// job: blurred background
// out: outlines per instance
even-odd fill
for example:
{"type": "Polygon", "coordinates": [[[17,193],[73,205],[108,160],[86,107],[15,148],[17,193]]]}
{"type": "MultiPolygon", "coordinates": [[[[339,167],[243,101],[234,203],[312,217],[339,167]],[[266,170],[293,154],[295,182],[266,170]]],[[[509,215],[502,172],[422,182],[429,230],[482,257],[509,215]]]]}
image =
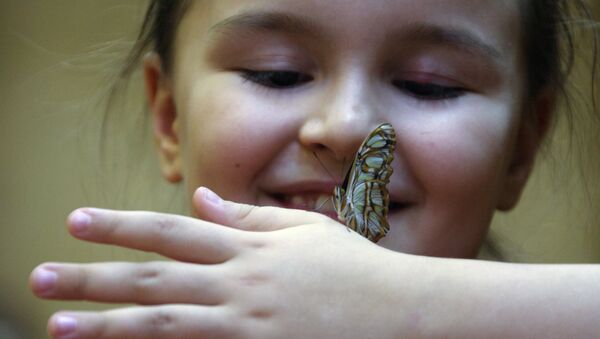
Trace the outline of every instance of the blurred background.
{"type": "MultiPolygon", "coordinates": [[[[160,178],[145,123],[137,117],[143,107],[138,75],[134,76],[133,86],[121,90],[130,94],[119,104],[120,111],[127,113],[116,126],[122,127],[105,130],[107,141],[102,148],[99,142],[104,111],[103,94],[110,84],[110,75],[134,39],[142,18],[146,1],[44,0],[4,0],[0,17],[0,149],[2,160],[0,172],[0,338],[44,338],[47,317],[59,309],[86,309],[104,307],[87,303],[42,301],[33,297],[28,288],[28,275],[35,266],[45,261],[73,261],[146,260],[157,259],[152,255],[75,241],[67,235],[64,225],[67,214],[77,207],[89,205],[114,208],[147,209],[182,213],[183,190],[168,185],[160,178]]],[[[584,57],[578,61],[573,78],[574,88],[583,94],[576,97],[571,122],[562,114],[518,208],[508,213],[498,214],[493,224],[493,237],[510,260],[524,262],[600,262],[600,121],[592,119],[585,97],[589,97],[589,44],[578,41],[576,46],[584,57]]],[[[600,19],[600,1],[591,0],[596,17],[600,19]]]]}

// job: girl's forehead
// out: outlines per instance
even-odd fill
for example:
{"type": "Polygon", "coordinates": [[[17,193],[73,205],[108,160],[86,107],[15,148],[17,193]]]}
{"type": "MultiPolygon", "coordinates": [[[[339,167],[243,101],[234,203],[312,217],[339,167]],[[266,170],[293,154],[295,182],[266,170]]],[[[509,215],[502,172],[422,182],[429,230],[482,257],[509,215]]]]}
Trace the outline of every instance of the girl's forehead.
{"type": "Polygon", "coordinates": [[[460,19],[468,19],[472,21],[481,21],[494,26],[495,22],[510,21],[505,23],[517,23],[518,18],[519,4],[517,0],[480,0],[476,1],[464,0],[374,0],[364,1],[330,0],[326,1],[316,0],[220,0],[218,1],[193,1],[188,9],[189,14],[196,17],[200,16],[205,20],[199,21],[193,20],[197,25],[206,26],[211,26],[230,17],[248,12],[278,12],[305,18],[314,23],[321,23],[323,28],[348,26],[371,30],[381,30],[394,25],[413,21],[426,20],[438,20],[460,24],[460,19]],[[368,27],[362,26],[369,23],[368,27]]]}
{"type": "Polygon", "coordinates": [[[330,0],[326,1],[314,0],[220,0],[218,1],[194,1],[184,18],[181,29],[183,34],[191,34],[198,38],[198,34],[208,35],[221,34],[241,34],[248,31],[267,30],[302,34],[309,38],[313,37],[335,43],[341,40],[352,41],[358,44],[366,42],[389,40],[403,37],[408,39],[416,37],[420,38],[439,39],[441,43],[451,40],[466,47],[490,54],[499,54],[514,47],[515,43],[519,38],[520,19],[518,2],[514,0],[376,0],[362,1],[330,0]]]}

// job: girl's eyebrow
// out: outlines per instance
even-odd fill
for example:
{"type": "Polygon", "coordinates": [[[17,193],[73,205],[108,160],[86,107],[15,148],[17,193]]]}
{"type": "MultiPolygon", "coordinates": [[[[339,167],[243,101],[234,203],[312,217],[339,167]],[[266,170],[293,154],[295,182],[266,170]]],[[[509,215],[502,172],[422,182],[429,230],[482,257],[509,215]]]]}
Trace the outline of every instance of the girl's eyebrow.
{"type": "Polygon", "coordinates": [[[208,32],[211,33],[215,32],[224,33],[241,30],[256,30],[279,31],[300,34],[304,34],[317,35],[320,29],[316,22],[307,17],[289,14],[281,12],[249,11],[229,17],[215,24],[209,28],[208,32]]]}
{"type": "Polygon", "coordinates": [[[495,61],[499,61],[503,55],[498,48],[479,37],[475,34],[465,29],[432,24],[414,23],[400,29],[402,30],[394,34],[389,38],[402,41],[415,41],[428,42],[434,44],[446,45],[466,52],[470,54],[482,56],[495,61]]]}
{"type": "MultiPolygon", "coordinates": [[[[389,40],[395,43],[417,41],[445,45],[470,54],[479,56],[499,62],[503,54],[500,50],[468,30],[457,27],[426,23],[414,22],[405,25],[388,35],[389,40]]],[[[248,11],[227,18],[211,26],[207,32],[212,33],[230,33],[248,30],[259,31],[275,31],[307,35],[324,38],[326,30],[309,17],[281,12],[257,11],[248,11]]]]}

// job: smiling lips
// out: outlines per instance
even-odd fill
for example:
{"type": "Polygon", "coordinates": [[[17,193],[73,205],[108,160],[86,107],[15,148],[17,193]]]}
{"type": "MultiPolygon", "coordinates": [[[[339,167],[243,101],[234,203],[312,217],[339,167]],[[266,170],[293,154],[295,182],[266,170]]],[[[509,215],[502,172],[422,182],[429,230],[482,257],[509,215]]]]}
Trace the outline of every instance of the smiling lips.
{"type": "Polygon", "coordinates": [[[333,205],[327,202],[331,202],[332,194],[326,194],[314,192],[305,192],[307,193],[293,194],[275,194],[274,196],[284,207],[291,208],[307,210],[313,211],[318,209],[321,210],[332,210],[333,205]]]}
{"type": "MultiPolygon", "coordinates": [[[[281,207],[294,209],[298,209],[317,212],[328,216],[335,220],[338,220],[337,213],[334,209],[333,204],[333,189],[336,186],[329,184],[321,186],[326,186],[332,190],[321,189],[315,190],[306,190],[311,187],[305,186],[303,190],[298,190],[291,188],[278,190],[274,193],[269,194],[281,207]]],[[[409,203],[405,202],[400,202],[390,201],[389,212],[391,214],[409,206],[409,203]]]]}
{"type": "Polygon", "coordinates": [[[292,184],[276,185],[267,190],[268,194],[278,206],[286,208],[298,209],[317,212],[326,215],[335,220],[339,220],[333,206],[333,191],[336,185],[335,181],[305,180],[307,181],[295,182],[292,184]]]}

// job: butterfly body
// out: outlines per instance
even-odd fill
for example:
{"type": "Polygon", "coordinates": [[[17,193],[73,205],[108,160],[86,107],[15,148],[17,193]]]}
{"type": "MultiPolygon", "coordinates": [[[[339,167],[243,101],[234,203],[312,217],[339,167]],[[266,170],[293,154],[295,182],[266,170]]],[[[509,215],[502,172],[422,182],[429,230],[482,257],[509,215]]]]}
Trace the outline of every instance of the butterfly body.
{"type": "Polygon", "coordinates": [[[385,123],[374,129],[362,143],[346,176],[343,184],[334,189],[334,206],[338,215],[338,219],[349,227],[375,243],[382,238],[389,230],[387,219],[389,204],[389,194],[386,186],[393,171],[391,166],[396,140],[394,128],[389,124],[385,123]]]}

